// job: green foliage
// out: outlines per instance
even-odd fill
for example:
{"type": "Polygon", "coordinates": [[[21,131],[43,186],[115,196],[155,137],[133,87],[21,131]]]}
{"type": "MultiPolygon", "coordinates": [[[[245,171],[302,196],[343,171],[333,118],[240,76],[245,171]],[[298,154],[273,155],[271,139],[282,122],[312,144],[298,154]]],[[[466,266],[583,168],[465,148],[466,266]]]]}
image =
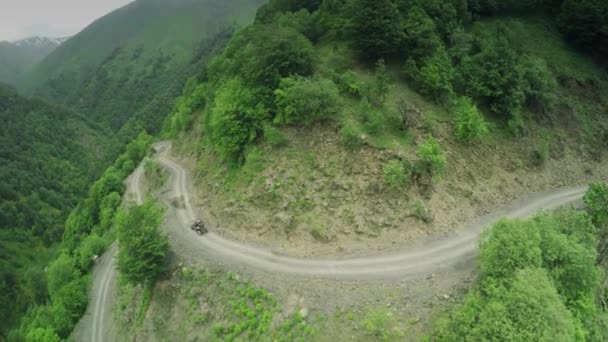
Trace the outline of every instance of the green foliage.
{"type": "Polygon", "coordinates": [[[436,33],[436,28],[435,23],[432,18],[428,15],[424,9],[418,6],[414,6],[409,8],[405,17],[403,26],[405,31],[406,38],[406,47],[407,55],[412,58],[417,62],[425,58],[429,58],[431,56],[442,46],[442,42],[436,33]]]}
{"type": "Polygon", "coordinates": [[[163,210],[152,201],[148,200],[142,205],[119,211],[116,220],[116,226],[120,243],[118,266],[123,277],[128,283],[147,285],[153,284],[160,274],[166,269],[166,257],[168,250],[168,239],[159,230],[163,215],[163,210]]]}
{"type": "Polygon", "coordinates": [[[400,332],[395,331],[396,322],[391,313],[385,308],[378,308],[367,311],[361,326],[376,338],[382,341],[391,341],[396,339],[397,337],[402,336],[400,332]]]}
{"type": "Polygon", "coordinates": [[[414,59],[410,58],[406,63],[405,68],[406,76],[412,80],[419,92],[426,96],[431,97],[436,100],[444,99],[453,92],[452,87],[452,82],[454,78],[454,70],[450,59],[445,49],[440,48],[433,54],[423,59],[419,69],[414,59]]]}
{"type": "Polygon", "coordinates": [[[408,185],[411,175],[412,170],[409,166],[407,169],[403,162],[399,160],[392,160],[384,164],[383,169],[383,178],[386,185],[395,190],[401,189],[408,185]]]}
{"type": "Polygon", "coordinates": [[[282,133],[280,129],[269,124],[264,126],[264,131],[263,135],[264,137],[264,141],[276,148],[284,146],[288,144],[288,140],[286,136],[282,133]]]}
{"type": "Polygon", "coordinates": [[[474,44],[476,52],[469,56],[463,58],[456,70],[458,87],[466,94],[487,104],[491,111],[509,118],[515,114],[521,107],[525,98],[524,89],[524,81],[520,55],[509,41],[505,26],[499,26],[495,31],[476,36],[474,44]]]}
{"type": "Polygon", "coordinates": [[[50,328],[35,328],[28,332],[25,339],[25,342],[60,342],[61,340],[59,336],[50,328]]]}
{"type": "Polygon", "coordinates": [[[479,267],[484,276],[499,279],[510,279],[517,270],[525,268],[536,268],[541,266],[542,260],[542,252],[539,246],[540,240],[540,235],[532,222],[516,221],[503,221],[496,224],[492,229],[490,237],[482,244],[479,260],[479,267]]]}
{"type": "Polygon", "coordinates": [[[596,248],[597,231],[586,213],[571,209],[549,214],[543,214],[533,219],[524,221],[501,221],[493,227],[488,237],[482,244],[479,264],[481,272],[479,283],[465,298],[462,304],[453,309],[438,325],[433,335],[434,339],[440,341],[452,341],[465,339],[480,340],[604,340],[606,336],[606,313],[600,308],[596,298],[600,284],[599,269],[596,264],[596,248]]]}
{"type": "Polygon", "coordinates": [[[359,115],[358,115],[365,128],[366,131],[371,134],[377,134],[381,132],[385,126],[386,120],[383,113],[381,109],[375,107],[364,97],[361,101],[358,109],[359,115]]]}
{"type": "Polygon", "coordinates": [[[438,182],[441,178],[445,170],[446,164],[446,159],[437,140],[432,137],[428,137],[418,148],[416,154],[419,159],[417,162],[417,169],[421,172],[428,174],[434,182],[438,182]]]}
{"type": "Polygon", "coordinates": [[[254,25],[238,33],[231,41],[224,54],[215,60],[210,67],[211,78],[241,77],[249,86],[262,87],[272,90],[276,89],[283,78],[295,75],[304,76],[310,76],[313,72],[313,66],[316,58],[312,44],[305,36],[291,28],[272,25],[254,25]]]}
{"type": "Polygon", "coordinates": [[[544,59],[536,57],[527,57],[523,62],[523,77],[525,82],[525,86],[524,90],[526,98],[527,105],[540,112],[549,112],[554,109],[557,101],[556,93],[558,86],[557,81],[544,59]]]}
{"type": "Polygon", "coordinates": [[[470,98],[466,97],[459,98],[454,104],[455,118],[454,123],[457,137],[461,140],[468,143],[474,142],[479,140],[489,132],[488,124],[486,122],[482,114],[470,98]]]}
{"type": "Polygon", "coordinates": [[[331,80],[323,79],[310,79],[299,77],[291,77],[282,80],[280,86],[275,92],[278,114],[275,121],[281,124],[294,124],[309,125],[316,122],[335,118],[339,112],[340,102],[340,98],[338,88],[331,80]]]}
{"type": "Polygon", "coordinates": [[[401,28],[401,16],[396,6],[389,0],[354,0],[352,6],[352,32],[350,35],[353,40],[355,48],[361,57],[369,61],[377,61],[378,59],[393,56],[402,51],[402,48],[405,36],[401,28]]]}
{"type": "Polygon", "coordinates": [[[342,124],[340,131],[340,138],[341,142],[346,148],[350,149],[354,149],[359,147],[364,143],[361,139],[361,133],[358,129],[355,123],[347,121],[342,124]]]}
{"type": "Polygon", "coordinates": [[[238,79],[232,79],[227,81],[217,90],[211,115],[209,126],[210,139],[218,155],[224,160],[237,160],[241,158],[247,145],[252,142],[270,119],[268,111],[256,100],[256,93],[253,89],[248,88],[238,79]]]}
{"type": "Polygon", "coordinates": [[[94,260],[93,261],[94,256],[100,256],[106,248],[106,241],[102,238],[97,235],[93,234],[86,237],[83,241],[79,249],[78,254],[78,261],[80,269],[84,270],[88,270],[92,267],[94,260]]]}
{"type": "Polygon", "coordinates": [[[67,284],[73,281],[78,276],[74,260],[65,254],[61,254],[56,260],[51,263],[48,269],[48,291],[52,298],[57,295],[60,289],[61,289],[67,284]]]}
{"type": "Polygon", "coordinates": [[[589,210],[594,223],[598,227],[602,227],[608,223],[608,185],[605,183],[600,183],[598,182],[590,184],[588,191],[584,194],[584,200],[585,204],[589,210]]]}
{"type": "Polygon", "coordinates": [[[384,103],[389,93],[392,80],[391,76],[387,70],[384,60],[380,59],[376,64],[374,75],[374,80],[371,87],[372,93],[375,98],[378,98],[380,103],[384,103]]]}
{"type": "Polygon", "coordinates": [[[560,30],[565,34],[566,38],[570,40],[577,45],[603,55],[608,55],[608,2],[600,0],[563,0],[558,20],[560,30]]]}

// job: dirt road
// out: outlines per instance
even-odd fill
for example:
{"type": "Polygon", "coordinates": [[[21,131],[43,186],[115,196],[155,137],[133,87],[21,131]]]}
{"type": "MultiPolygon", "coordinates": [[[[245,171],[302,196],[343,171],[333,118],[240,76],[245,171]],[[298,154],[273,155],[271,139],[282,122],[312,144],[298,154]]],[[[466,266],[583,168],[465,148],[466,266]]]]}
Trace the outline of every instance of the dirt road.
{"type": "Polygon", "coordinates": [[[213,233],[213,226],[210,233],[200,237],[188,227],[198,217],[204,217],[199,209],[193,207],[189,186],[190,181],[187,172],[169,157],[170,145],[163,145],[159,160],[171,173],[171,191],[162,194],[166,203],[183,203],[178,207],[172,206],[181,224],[170,229],[170,234],[183,245],[196,246],[223,264],[244,266],[269,272],[308,277],[317,277],[337,279],[361,280],[416,277],[425,274],[431,274],[440,269],[450,267],[455,264],[474,257],[480,236],[484,229],[503,217],[514,218],[527,218],[542,210],[550,210],[562,206],[579,202],[587,187],[566,188],[543,193],[531,195],[524,199],[515,202],[503,209],[469,224],[457,234],[433,241],[430,241],[382,255],[334,259],[301,259],[278,255],[268,250],[228,240],[213,233]]]}
{"type": "MultiPolygon", "coordinates": [[[[171,239],[175,244],[174,252],[181,256],[189,255],[191,259],[208,257],[232,270],[271,273],[288,277],[315,278],[358,281],[402,279],[412,279],[467,263],[468,268],[473,263],[467,262],[474,258],[480,236],[485,228],[502,218],[527,218],[542,210],[549,210],[566,205],[579,203],[587,187],[571,187],[531,195],[514,202],[495,212],[470,223],[456,234],[391,251],[383,255],[350,257],[338,259],[302,259],[279,255],[264,248],[228,240],[214,233],[211,226],[211,232],[203,236],[199,236],[189,228],[196,218],[205,218],[202,209],[194,207],[190,192],[191,180],[186,170],[170,158],[171,144],[161,143],[154,146],[159,153],[158,160],[171,174],[169,191],[159,193],[159,199],[169,206],[167,226],[171,239]]],[[[113,260],[118,249],[114,245],[101,259],[94,272],[94,284],[87,313],[73,334],[74,340],[95,342],[112,341],[115,333],[110,322],[110,309],[113,304],[113,290],[116,274],[113,260]]],[[[127,197],[139,204],[143,203],[142,167],[140,166],[127,180],[127,197]]]]}
{"type": "MultiPolygon", "coordinates": [[[[72,335],[72,339],[76,341],[99,342],[117,340],[114,338],[116,331],[111,323],[112,317],[112,309],[115,295],[117,272],[115,261],[118,251],[118,246],[115,241],[110,247],[98,260],[93,271],[93,285],[91,290],[89,303],[86,314],[77,325],[72,335]]],[[[143,173],[143,169],[140,165],[126,181],[129,186],[126,196],[127,199],[141,205],[144,197],[140,185],[140,180],[143,173]]]]}

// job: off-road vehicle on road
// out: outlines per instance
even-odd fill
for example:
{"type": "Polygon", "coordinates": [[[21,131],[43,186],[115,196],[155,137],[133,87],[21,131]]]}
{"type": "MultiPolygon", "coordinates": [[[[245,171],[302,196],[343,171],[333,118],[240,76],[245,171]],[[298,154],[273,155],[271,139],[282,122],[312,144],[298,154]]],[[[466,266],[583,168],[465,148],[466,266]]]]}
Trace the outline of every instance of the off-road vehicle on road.
{"type": "Polygon", "coordinates": [[[203,235],[209,232],[208,231],[208,230],[201,219],[196,219],[198,220],[195,220],[191,227],[191,229],[198,233],[199,235],[203,235]]]}

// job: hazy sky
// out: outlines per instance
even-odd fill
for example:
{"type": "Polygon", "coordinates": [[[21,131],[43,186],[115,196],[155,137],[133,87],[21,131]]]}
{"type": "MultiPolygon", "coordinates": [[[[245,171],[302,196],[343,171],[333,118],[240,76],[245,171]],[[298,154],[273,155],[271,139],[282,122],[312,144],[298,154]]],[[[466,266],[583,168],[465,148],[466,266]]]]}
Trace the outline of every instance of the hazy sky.
{"type": "Polygon", "coordinates": [[[60,37],[73,35],[81,30],[98,18],[132,1],[133,0],[0,0],[0,40],[14,40],[38,35],[43,36],[60,37]]]}

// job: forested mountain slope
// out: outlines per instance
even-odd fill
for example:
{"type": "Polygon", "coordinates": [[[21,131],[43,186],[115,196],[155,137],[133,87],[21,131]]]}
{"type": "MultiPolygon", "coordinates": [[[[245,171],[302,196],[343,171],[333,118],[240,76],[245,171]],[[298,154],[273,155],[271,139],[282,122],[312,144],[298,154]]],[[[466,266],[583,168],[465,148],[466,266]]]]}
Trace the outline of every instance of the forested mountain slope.
{"type": "Polygon", "coordinates": [[[34,37],[12,42],[4,41],[0,43],[0,82],[7,83],[16,86],[28,72],[29,72],[43,59],[47,56],[65,41],[65,38],[58,39],[54,38],[38,37],[34,37]]]}
{"type": "Polygon", "coordinates": [[[0,186],[0,336],[4,335],[7,329],[27,306],[46,300],[46,286],[38,281],[44,278],[43,269],[53,251],[53,247],[61,238],[66,217],[84,195],[90,183],[100,175],[99,167],[107,162],[107,153],[111,140],[103,128],[65,109],[49,105],[39,100],[31,100],[21,97],[11,88],[0,86],[0,166],[0,178],[2,182],[0,186]]]}
{"type": "MultiPolygon", "coordinates": [[[[220,44],[224,40],[215,38],[224,36],[234,24],[247,24],[253,17],[254,11],[262,0],[232,0],[228,1],[212,0],[138,0],[101,18],[71,39],[44,60],[28,77],[21,87],[28,92],[39,95],[51,101],[64,104],[101,123],[109,125],[116,131],[140,110],[150,104],[156,98],[165,96],[165,92],[178,91],[184,79],[183,68],[205,57],[215,44],[220,44]]],[[[164,101],[149,106],[145,115],[148,129],[153,131],[158,129],[159,118],[167,112],[166,106],[173,96],[166,96],[164,101]]]]}

